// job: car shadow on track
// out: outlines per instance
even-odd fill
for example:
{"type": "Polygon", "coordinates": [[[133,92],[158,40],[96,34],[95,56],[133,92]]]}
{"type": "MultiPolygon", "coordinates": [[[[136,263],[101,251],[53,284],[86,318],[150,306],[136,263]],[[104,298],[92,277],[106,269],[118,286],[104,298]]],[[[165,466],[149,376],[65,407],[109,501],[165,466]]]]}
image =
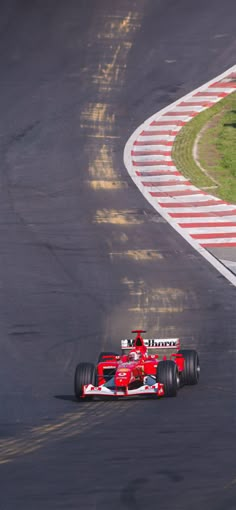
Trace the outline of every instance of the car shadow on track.
{"type": "Polygon", "coordinates": [[[104,402],[121,401],[125,402],[138,401],[163,400],[163,397],[158,398],[158,397],[151,395],[142,395],[136,396],[120,397],[118,398],[114,396],[110,396],[100,397],[95,398],[91,401],[86,400],[82,399],[78,401],[76,397],[73,395],[54,395],[54,398],[57,399],[61,400],[74,402],[78,404],[82,402],[86,403],[97,402],[101,401],[104,402]]]}

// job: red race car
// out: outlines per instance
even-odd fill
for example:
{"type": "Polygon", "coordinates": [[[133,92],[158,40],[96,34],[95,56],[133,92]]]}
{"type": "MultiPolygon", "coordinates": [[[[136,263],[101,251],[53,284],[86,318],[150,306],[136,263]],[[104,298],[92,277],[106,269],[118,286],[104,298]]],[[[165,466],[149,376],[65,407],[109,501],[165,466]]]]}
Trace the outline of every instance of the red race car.
{"type": "Polygon", "coordinates": [[[132,333],[136,333],[136,338],[121,340],[121,349],[122,351],[120,355],[112,352],[102,352],[99,357],[96,368],[92,363],[79,363],[76,368],[74,383],[75,394],[78,399],[90,399],[96,396],[101,397],[107,396],[114,397],[118,397],[142,395],[150,395],[158,397],[165,396],[173,397],[177,395],[178,390],[181,385],[192,385],[197,384],[199,380],[200,370],[199,358],[196,350],[184,349],[180,349],[180,339],[145,339],[140,335],[146,331],[140,330],[133,330],[132,333]]]}

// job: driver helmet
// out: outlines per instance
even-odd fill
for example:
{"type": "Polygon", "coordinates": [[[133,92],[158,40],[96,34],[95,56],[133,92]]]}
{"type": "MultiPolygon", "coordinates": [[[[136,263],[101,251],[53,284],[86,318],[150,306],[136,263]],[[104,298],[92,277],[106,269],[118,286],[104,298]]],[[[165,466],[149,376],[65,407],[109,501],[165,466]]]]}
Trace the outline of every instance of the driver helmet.
{"type": "Polygon", "coordinates": [[[142,353],[139,351],[131,351],[129,354],[129,360],[132,361],[137,361],[142,357],[142,353]]]}

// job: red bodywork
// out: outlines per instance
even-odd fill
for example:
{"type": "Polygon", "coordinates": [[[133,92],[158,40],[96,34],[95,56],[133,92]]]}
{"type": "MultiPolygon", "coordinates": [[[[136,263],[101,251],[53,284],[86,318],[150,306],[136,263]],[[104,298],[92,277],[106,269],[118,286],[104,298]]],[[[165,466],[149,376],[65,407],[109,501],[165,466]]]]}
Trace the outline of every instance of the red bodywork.
{"type": "MultiPolygon", "coordinates": [[[[103,392],[104,386],[107,382],[109,375],[114,377],[114,382],[113,395],[127,395],[131,393],[139,394],[148,393],[155,392],[157,396],[164,396],[164,385],[156,382],[156,374],[159,361],[171,359],[175,362],[178,368],[178,372],[182,372],[184,368],[184,357],[176,352],[172,352],[168,347],[168,353],[161,356],[162,349],[159,350],[160,354],[154,354],[150,353],[151,349],[145,346],[144,340],[141,334],[144,330],[133,330],[132,333],[136,333],[136,336],[128,353],[122,353],[118,356],[114,355],[108,355],[103,357],[102,361],[97,364],[97,386],[95,387],[88,385],[84,387],[84,397],[89,390],[90,394],[94,391],[98,394],[99,390],[103,392]],[[137,361],[130,361],[130,352],[138,352],[140,357],[137,361]],[[153,385],[145,386],[148,375],[153,377],[153,385]]],[[[180,344],[176,345],[179,349],[180,344]]]]}

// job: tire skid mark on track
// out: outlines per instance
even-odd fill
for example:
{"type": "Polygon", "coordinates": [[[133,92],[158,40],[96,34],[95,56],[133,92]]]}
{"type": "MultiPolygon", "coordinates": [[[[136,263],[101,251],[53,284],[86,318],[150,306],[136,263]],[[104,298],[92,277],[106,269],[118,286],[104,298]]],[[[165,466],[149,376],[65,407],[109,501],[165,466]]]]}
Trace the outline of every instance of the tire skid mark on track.
{"type": "Polygon", "coordinates": [[[109,101],[110,97],[118,90],[124,81],[128,55],[131,48],[134,35],[141,26],[141,14],[132,11],[124,12],[124,16],[120,15],[106,16],[98,20],[98,25],[102,25],[98,31],[96,44],[102,47],[105,42],[110,41],[110,46],[109,55],[104,55],[97,64],[94,69],[92,77],[93,83],[97,89],[96,93],[97,101],[88,103],[84,108],[81,114],[80,126],[92,140],[88,140],[87,148],[88,160],[88,173],[91,178],[91,187],[95,190],[118,190],[127,184],[120,182],[120,177],[114,169],[113,160],[113,150],[112,145],[106,146],[107,138],[114,138],[114,144],[117,140],[117,136],[115,135],[114,128],[116,121],[112,106],[109,101]]]}
{"type": "MultiPolygon", "coordinates": [[[[110,414],[111,410],[105,401],[88,404],[85,401],[77,405],[85,406],[84,410],[74,413],[69,413],[62,415],[59,421],[50,423],[43,425],[34,427],[21,436],[14,438],[0,440],[0,465],[9,463],[25,455],[28,455],[53,443],[86,433],[94,427],[98,427],[104,422],[104,418],[110,414]]],[[[125,407],[121,401],[114,402],[116,414],[122,414],[135,403],[127,400],[125,407]]]]}

